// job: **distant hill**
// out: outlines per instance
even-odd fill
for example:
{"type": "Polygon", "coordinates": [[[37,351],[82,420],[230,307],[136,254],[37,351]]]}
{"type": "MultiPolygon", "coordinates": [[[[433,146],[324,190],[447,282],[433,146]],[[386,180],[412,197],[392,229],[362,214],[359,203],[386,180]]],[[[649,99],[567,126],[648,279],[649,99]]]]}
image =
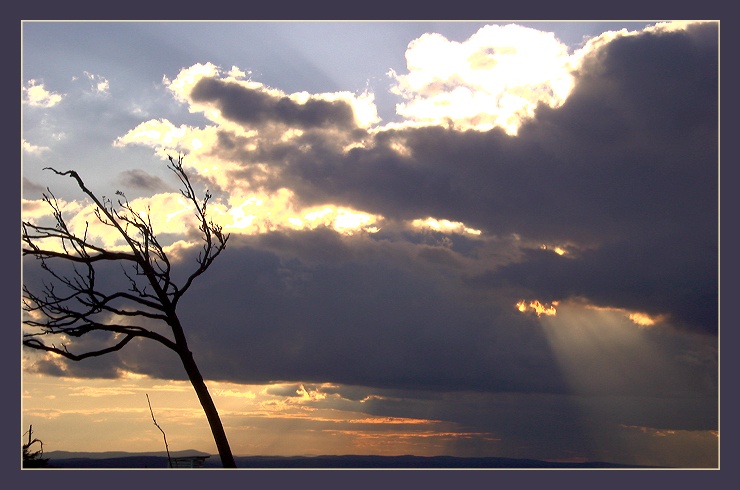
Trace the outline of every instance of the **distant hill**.
{"type": "MultiPolygon", "coordinates": [[[[93,452],[76,452],[56,450],[57,451],[45,451],[44,456],[55,460],[70,459],[108,459],[132,457],[147,456],[162,457],[167,458],[167,451],[136,453],[121,451],[93,452]]],[[[170,457],[201,456],[209,456],[208,453],[196,450],[183,450],[179,451],[170,451],[170,457]]]]}
{"type": "MultiPolygon", "coordinates": [[[[50,451],[44,453],[44,457],[49,459],[48,468],[95,468],[124,469],[154,469],[169,468],[167,452],[133,453],[121,451],[95,452],[50,451]]],[[[195,450],[186,450],[182,451],[170,451],[170,458],[176,458],[195,456],[212,457],[207,453],[195,450]]],[[[220,459],[216,456],[212,467],[220,467],[220,459]]]]}
{"type": "MultiPolygon", "coordinates": [[[[592,469],[596,468],[609,469],[641,468],[636,466],[599,462],[570,463],[562,462],[551,462],[539,460],[489,457],[473,458],[442,456],[431,457],[409,456],[381,456],[357,455],[335,456],[297,456],[293,457],[263,456],[234,457],[238,468],[292,469],[296,468],[317,469],[358,469],[369,468],[380,469],[384,468],[427,469],[522,469],[553,468],[576,469],[592,469]]],[[[169,468],[167,452],[139,453],[117,452],[104,452],[92,453],[80,452],[52,451],[43,454],[49,459],[49,468],[165,469],[169,468]]],[[[203,468],[212,469],[221,468],[219,456],[193,450],[170,452],[172,458],[192,456],[209,456],[205,461],[203,468]]]]}
{"type": "Polygon", "coordinates": [[[483,469],[546,468],[637,468],[631,466],[600,462],[571,463],[557,462],[550,462],[538,460],[491,457],[472,458],[443,456],[428,457],[412,456],[372,456],[349,455],[345,456],[285,457],[246,457],[236,458],[237,466],[241,468],[344,468],[348,469],[361,468],[401,468],[422,469],[426,468],[445,469],[462,469],[479,468],[483,469]]]}

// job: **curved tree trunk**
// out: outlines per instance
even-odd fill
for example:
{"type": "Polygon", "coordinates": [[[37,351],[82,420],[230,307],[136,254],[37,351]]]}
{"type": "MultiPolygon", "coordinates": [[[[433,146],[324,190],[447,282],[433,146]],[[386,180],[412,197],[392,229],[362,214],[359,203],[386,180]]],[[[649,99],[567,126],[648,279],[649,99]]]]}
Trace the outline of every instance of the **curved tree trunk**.
{"type": "Polygon", "coordinates": [[[190,351],[178,353],[190,380],[205,413],[213,435],[222,464],[224,468],[237,468],[218,412],[211,396],[190,351]]]}

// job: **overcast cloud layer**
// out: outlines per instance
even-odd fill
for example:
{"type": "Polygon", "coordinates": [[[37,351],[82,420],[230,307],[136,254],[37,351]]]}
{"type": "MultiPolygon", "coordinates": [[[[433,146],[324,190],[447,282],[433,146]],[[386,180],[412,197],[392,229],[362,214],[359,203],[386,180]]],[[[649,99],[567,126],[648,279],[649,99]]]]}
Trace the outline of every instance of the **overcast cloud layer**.
{"type": "MultiPolygon", "coordinates": [[[[288,381],[336,384],[363,388],[356,398],[375,392],[414,389],[420,397],[435,392],[521,393],[542,396],[569,394],[675,398],[677,405],[628,409],[638,426],[716,430],[718,298],[718,25],[708,23],[609,38],[564,61],[552,64],[556,79],[521,79],[495,93],[474,70],[492,70],[516,49],[447,43],[470,69],[468,76],[439,73],[420,82],[411,76],[420,62],[422,39],[408,46],[409,73],[395,74],[403,121],[383,126],[373,107],[372,93],[288,94],[254,81],[239,69],[202,64],[165,76],[164,83],[175,99],[209,122],[199,127],[155,117],[137,123],[114,143],[121,147],[149,147],[158,154],[184,152],[186,167],[215,193],[214,214],[233,233],[226,251],[194,287],[180,311],[198,362],[207,378],[249,383],[288,381]],[[470,100],[479,111],[453,110],[470,100]],[[491,100],[498,100],[498,111],[486,110],[491,100]],[[684,415],[688,409],[699,415],[689,421],[684,415]]],[[[140,343],[112,356],[62,366],[68,376],[116,376],[119,368],[166,379],[183,379],[182,368],[157,345],[140,343]]],[[[120,172],[121,186],[165,203],[176,184],[137,168],[120,172]]],[[[173,256],[186,271],[195,262],[193,249],[173,249],[173,256]]],[[[61,372],[58,360],[38,360],[32,369],[52,374],[61,372]]],[[[550,38],[553,59],[569,54],[550,38]]],[[[29,181],[25,189],[48,185],[54,182],[29,181]]],[[[27,266],[26,281],[35,280],[35,272],[27,266]]],[[[474,421],[474,403],[464,411],[474,421]]]]}

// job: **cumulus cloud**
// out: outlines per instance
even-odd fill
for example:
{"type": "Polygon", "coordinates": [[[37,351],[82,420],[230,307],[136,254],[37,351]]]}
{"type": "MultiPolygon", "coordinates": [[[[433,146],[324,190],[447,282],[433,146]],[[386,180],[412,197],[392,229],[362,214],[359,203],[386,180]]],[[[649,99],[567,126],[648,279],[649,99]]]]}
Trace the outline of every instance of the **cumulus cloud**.
{"type": "Polygon", "coordinates": [[[457,128],[486,130],[496,127],[502,128],[509,134],[515,134],[524,121],[534,116],[534,111],[540,102],[556,108],[565,100],[573,85],[568,48],[549,33],[512,24],[485,26],[467,40],[461,43],[447,40],[444,36],[432,33],[424,35],[410,43],[406,55],[408,74],[390,73],[397,82],[392,91],[402,96],[405,101],[397,106],[398,113],[406,117],[408,121],[436,125],[454,124],[457,128]]]}
{"type": "Polygon", "coordinates": [[[243,125],[277,123],[292,127],[305,128],[332,126],[346,126],[354,123],[351,108],[346,103],[317,100],[309,100],[304,103],[296,102],[286,97],[277,98],[270,94],[258,90],[246,89],[234,82],[224,82],[212,79],[201,79],[193,88],[190,95],[195,103],[215,103],[216,108],[223,117],[243,125]]]}
{"type": "Polygon", "coordinates": [[[30,106],[48,108],[55,106],[62,101],[63,95],[58,93],[52,92],[47,90],[43,82],[39,82],[38,80],[33,79],[28,81],[24,87],[22,87],[23,97],[23,102],[30,106]]]}

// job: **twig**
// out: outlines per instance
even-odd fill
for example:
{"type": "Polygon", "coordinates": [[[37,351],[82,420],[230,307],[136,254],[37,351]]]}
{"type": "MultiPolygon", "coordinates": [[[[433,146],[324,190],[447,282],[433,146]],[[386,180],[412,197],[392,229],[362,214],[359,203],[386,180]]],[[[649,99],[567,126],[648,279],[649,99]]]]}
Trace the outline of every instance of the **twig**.
{"type": "Polygon", "coordinates": [[[151,414],[154,425],[162,432],[166,449],[168,459],[169,467],[172,468],[172,461],[170,455],[165,433],[163,429],[159,426],[155,419],[149,398],[148,394],[146,394],[147,399],[151,414]]]}

